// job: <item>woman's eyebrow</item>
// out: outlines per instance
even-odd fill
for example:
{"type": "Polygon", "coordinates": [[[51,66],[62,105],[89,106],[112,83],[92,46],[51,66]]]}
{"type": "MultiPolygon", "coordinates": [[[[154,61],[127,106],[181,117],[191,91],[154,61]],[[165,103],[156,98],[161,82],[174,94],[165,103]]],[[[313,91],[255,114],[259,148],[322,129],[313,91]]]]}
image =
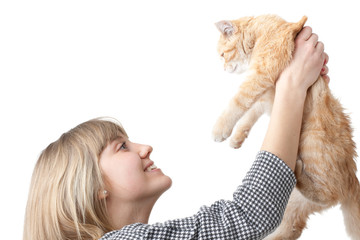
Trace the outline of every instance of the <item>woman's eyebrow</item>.
{"type": "Polygon", "coordinates": [[[111,148],[115,148],[117,144],[123,141],[124,141],[125,138],[123,136],[120,136],[116,137],[116,138],[112,140],[110,144],[111,148]]]}

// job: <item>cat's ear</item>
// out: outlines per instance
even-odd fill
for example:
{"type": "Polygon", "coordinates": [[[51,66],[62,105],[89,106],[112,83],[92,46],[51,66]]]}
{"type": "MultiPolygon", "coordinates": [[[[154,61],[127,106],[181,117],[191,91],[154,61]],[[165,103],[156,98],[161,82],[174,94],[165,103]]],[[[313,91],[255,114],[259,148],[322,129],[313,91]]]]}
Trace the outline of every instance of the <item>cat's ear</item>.
{"type": "Polygon", "coordinates": [[[234,26],[230,21],[222,20],[224,21],[220,21],[216,23],[215,24],[215,25],[220,32],[224,35],[226,36],[230,36],[236,32],[237,30],[236,26],[234,26]]]}

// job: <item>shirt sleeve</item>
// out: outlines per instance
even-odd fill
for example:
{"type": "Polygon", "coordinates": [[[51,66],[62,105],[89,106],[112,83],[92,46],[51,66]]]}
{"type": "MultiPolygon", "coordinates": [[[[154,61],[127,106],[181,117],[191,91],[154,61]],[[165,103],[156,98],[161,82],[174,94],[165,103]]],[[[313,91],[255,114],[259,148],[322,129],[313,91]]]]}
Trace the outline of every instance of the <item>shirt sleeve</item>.
{"type": "Polygon", "coordinates": [[[281,222],[290,195],[296,183],[295,175],[291,169],[280,159],[272,153],[264,151],[260,151],[257,156],[255,161],[244,179],[242,184],[236,190],[232,201],[219,200],[210,206],[204,206],[194,215],[190,217],[181,219],[171,220],[164,223],[148,224],[137,223],[126,226],[119,230],[113,231],[104,235],[100,240],[113,240],[140,239],[147,240],[154,239],[158,240],[213,239],[218,239],[235,240],[244,239],[248,240],[253,239],[261,239],[273,231],[281,222]]]}

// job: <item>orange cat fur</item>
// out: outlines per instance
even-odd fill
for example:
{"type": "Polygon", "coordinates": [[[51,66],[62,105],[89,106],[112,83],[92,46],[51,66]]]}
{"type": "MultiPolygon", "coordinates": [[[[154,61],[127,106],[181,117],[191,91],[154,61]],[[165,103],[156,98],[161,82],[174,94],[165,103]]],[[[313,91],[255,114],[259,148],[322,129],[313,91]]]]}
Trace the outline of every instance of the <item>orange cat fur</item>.
{"type": "MultiPolygon", "coordinates": [[[[297,185],[291,196],[281,224],[277,230],[266,238],[269,239],[297,239],[305,227],[309,215],[315,212],[319,212],[340,203],[343,213],[347,232],[354,239],[360,239],[360,186],[356,174],[356,166],[355,159],[357,155],[355,151],[355,144],[352,139],[352,131],[349,118],[344,112],[338,100],[333,97],[327,84],[320,76],[313,86],[309,89],[305,103],[300,141],[298,153],[299,159],[296,168],[297,185]]],[[[215,24],[221,33],[218,45],[218,51],[225,61],[225,71],[241,73],[246,69],[243,65],[249,65],[248,75],[238,91],[216,123],[213,130],[213,136],[216,141],[222,141],[230,136],[236,123],[237,127],[232,136],[229,144],[235,148],[240,147],[257,119],[265,112],[270,112],[274,97],[274,88],[275,82],[284,68],[290,62],[294,48],[294,39],[305,23],[308,18],[304,17],[297,23],[289,23],[274,15],[265,15],[256,17],[246,17],[231,21],[222,21],[215,24]]]]}

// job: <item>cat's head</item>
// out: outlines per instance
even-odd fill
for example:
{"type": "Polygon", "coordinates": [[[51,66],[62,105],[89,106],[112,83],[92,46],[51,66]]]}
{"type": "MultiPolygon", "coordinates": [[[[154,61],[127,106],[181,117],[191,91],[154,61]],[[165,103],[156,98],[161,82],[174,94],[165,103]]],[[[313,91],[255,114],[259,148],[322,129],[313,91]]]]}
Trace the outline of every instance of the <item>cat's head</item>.
{"type": "Polygon", "coordinates": [[[217,48],[218,52],[220,56],[224,61],[224,70],[231,73],[240,73],[244,72],[247,68],[255,41],[255,36],[248,30],[248,26],[249,22],[254,18],[251,17],[245,17],[237,20],[231,21],[222,21],[215,23],[216,27],[221,33],[217,48]]]}
{"type": "Polygon", "coordinates": [[[262,52],[264,53],[273,51],[272,47],[289,47],[282,45],[285,43],[291,43],[290,47],[293,48],[293,42],[296,35],[303,27],[307,19],[305,16],[297,23],[289,23],[278,16],[274,15],[261,15],[257,17],[244,17],[236,20],[226,21],[220,21],[215,24],[221,34],[218,43],[218,52],[220,56],[224,61],[224,69],[229,72],[240,73],[244,72],[247,68],[250,62],[251,57],[254,52],[262,52]]]}

